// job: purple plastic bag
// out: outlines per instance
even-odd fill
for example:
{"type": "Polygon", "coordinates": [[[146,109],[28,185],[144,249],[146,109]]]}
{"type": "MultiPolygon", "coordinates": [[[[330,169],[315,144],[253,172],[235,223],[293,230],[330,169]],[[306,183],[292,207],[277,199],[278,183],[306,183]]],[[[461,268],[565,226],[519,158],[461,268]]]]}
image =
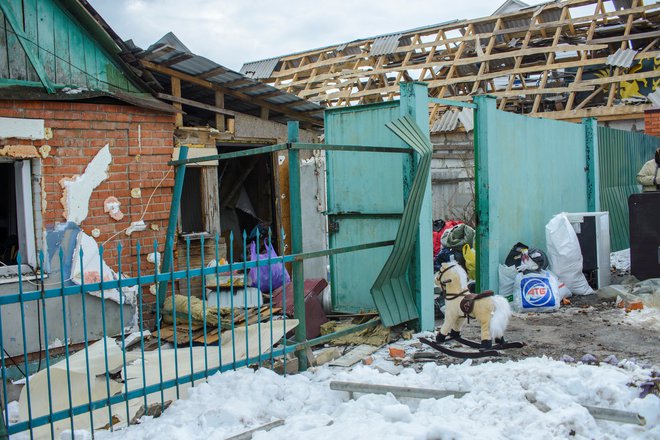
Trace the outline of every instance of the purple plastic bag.
{"type": "MultiPolygon", "coordinates": [[[[261,292],[269,292],[270,286],[270,277],[272,274],[272,289],[274,290],[282,286],[285,282],[290,284],[290,277],[283,264],[279,262],[272,262],[270,268],[265,260],[278,257],[273,247],[269,244],[267,246],[267,252],[259,255],[260,264],[257,273],[257,268],[251,268],[248,274],[250,285],[257,287],[259,278],[261,292]]],[[[252,240],[250,247],[250,261],[257,261],[256,243],[252,240]]]]}

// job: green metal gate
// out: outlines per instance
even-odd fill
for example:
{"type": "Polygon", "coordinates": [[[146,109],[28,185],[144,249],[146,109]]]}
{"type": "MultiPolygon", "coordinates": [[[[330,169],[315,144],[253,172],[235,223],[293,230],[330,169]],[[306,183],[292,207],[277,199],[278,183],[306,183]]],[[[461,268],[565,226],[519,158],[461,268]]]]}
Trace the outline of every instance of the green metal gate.
{"type": "MultiPolygon", "coordinates": [[[[411,153],[390,154],[335,151],[327,151],[327,181],[328,203],[327,212],[330,228],[330,247],[334,248],[361,241],[391,240],[395,238],[404,210],[404,206],[411,194],[416,165],[411,153]]],[[[423,83],[406,83],[401,85],[401,101],[390,102],[325,110],[325,134],[327,144],[386,145],[393,148],[407,146],[386,124],[408,115],[421,127],[428,127],[428,90],[423,83]]],[[[377,310],[370,290],[392,251],[392,247],[365,250],[343,255],[335,255],[330,258],[333,309],[339,312],[356,313],[377,310]]],[[[415,224],[419,229],[416,238],[417,243],[408,274],[416,310],[407,310],[409,303],[406,293],[397,292],[400,297],[391,299],[395,310],[383,317],[383,310],[379,307],[383,322],[393,324],[413,318],[421,318],[421,328],[429,329],[433,328],[432,303],[432,268],[430,179],[427,179],[420,218],[415,224]]]]}

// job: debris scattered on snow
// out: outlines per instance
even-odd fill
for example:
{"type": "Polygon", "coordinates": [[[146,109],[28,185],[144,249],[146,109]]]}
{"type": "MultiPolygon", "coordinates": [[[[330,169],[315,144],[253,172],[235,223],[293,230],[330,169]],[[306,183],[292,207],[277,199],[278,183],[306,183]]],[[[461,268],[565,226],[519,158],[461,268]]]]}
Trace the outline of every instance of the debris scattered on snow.
{"type": "Polygon", "coordinates": [[[146,439],[173,437],[192,439],[225,438],[285,417],[286,424],[266,432],[254,433],[254,440],[303,438],[312,437],[316,439],[480,438],[487,432],[489,438],[566,438],[573,432],[576,438],[657,438],[660,434],[660,398],[652,393],[640,399],[638,387],[629,385],[646,383],[653,372],[628,362],[623,367],[566,364],[543,357],[503,363],[462,364],[447,366],[426,363],[419,374],[409,367],[396,376],[381,373],[373,366],[356,365],[351,371],[324,366],[302,374],[282,377],[266,369],[253,370],[245,369],[214,375],[208,382],[191,389],[189,399],[176,401],[159,419],[143,418],[142,423],[114,433],[99,430],[96,434],[99,439],[117,438],[146,439]],[[349,400],[346,392],[329,392],[329,382],[335,380],[408,387],[469,390],[462,398],[449,398],[416,400],[386,395],[358,394],[355,400],[349,400]],[[584,405],[597,406],[636,413],[647,419],[646,427],[595,420],[584,405]],[[524,396],[531,392],[548,409],[543,413],[524,396]]]}

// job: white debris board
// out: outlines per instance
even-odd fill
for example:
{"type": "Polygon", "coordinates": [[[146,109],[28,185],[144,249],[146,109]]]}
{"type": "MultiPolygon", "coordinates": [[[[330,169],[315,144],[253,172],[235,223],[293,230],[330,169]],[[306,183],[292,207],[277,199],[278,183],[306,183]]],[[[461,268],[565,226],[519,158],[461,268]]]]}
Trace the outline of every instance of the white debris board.
{"type": "Polygon", "coordinates": [[[378,350],[378,347],[364,344],[356,347],[348,353],[337,359],[329,363],[330,366],[334,366],[349,367],[355,364],[373,353],[378,350]]]}

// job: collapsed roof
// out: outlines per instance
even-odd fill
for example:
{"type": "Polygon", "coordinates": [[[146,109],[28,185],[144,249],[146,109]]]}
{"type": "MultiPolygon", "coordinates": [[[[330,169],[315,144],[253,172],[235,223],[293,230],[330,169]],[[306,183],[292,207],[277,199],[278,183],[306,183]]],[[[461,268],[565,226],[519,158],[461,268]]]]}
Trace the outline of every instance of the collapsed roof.
{"type": "MultiPolygon", "coordinates": [[[[521,113],[568,120],[592,116],[607,119],[639,118],[650,105],[647,96],[653,93],[659,83],[658,50],[660,3],[644,5],[642,0],[563,0],[530,7],[519,1],[505,3],[504,13],[471,20],[457,20],[368,38],[263,60],[246,63],[240,71],[247,76],[259,79],[278,88],[326,106],[344,106],[392,100],[398,98],[399,82],[416,80],[428,83],[431,96],[467,101],[474,95],[487,93],[498,98],[498,108],[521,113]]],[[[441,106],[434,105],[431,124],[440,117],[441,106]]]]}

